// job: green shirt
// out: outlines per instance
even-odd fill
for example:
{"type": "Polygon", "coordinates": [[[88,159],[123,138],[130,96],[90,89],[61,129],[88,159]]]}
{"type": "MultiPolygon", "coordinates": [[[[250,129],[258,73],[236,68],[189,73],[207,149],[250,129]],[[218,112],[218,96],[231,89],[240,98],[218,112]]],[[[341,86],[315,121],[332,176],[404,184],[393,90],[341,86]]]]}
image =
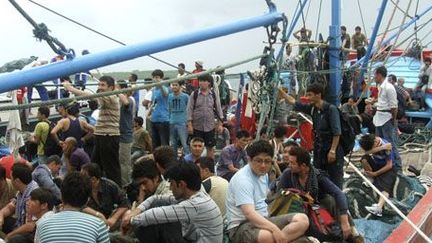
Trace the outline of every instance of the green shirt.
{"type": "Polygon", "coordinates": [[[39,143],[37,149],[37,155],[44,155],[44,145],[47,139],[49,131],[49,125],[47,122],[43,121],[37,124],[34,131],[35,136],[39,137],[39,143]]]}

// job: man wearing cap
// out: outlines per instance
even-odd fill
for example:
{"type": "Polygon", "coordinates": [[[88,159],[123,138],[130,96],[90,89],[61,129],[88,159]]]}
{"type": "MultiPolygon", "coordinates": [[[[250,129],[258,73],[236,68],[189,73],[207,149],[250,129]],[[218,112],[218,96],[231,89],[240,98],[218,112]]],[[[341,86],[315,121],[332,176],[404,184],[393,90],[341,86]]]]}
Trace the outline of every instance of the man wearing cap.
{"type": "MultiPolygon", "coordinates": [[[[192,74],[196,74],[204,71],[203,66],[203,61],[201,61],[199,60],[195,62],[195,65],[196,69],[192,71],[192,74]]],[[[192,87],[192,90],[190,91],[193,91],[199,88],[199,83],[198,78],[197,78],[190,80],[190,83],[192,87]]]]}

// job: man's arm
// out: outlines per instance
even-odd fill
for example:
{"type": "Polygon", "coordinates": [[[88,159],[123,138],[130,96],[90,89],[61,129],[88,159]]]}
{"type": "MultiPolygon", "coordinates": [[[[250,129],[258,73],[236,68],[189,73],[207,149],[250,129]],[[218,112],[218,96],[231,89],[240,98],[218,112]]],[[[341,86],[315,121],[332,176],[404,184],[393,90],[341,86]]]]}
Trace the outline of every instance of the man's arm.
{"type": "Polygon", "coordinates": [[[280,97],[281,97],[287,101],[289,105],[294,105],[296,101],[295,98],[287,94],[282,88],[283,87],[279,87],[278,90],[280,97]]]}
{"type": "Polygon", "coordinates": [[[83,96],[90,95],[93,93],[89,93],[91,92],[81,90],[74,87],[73,87],[71,83],[67,81],[65,81],[61,84],[63,84],[64,89],[72,93],[77,96],[83,96]]]}
{"type": "Polygon", "coordinates": [[[256,228],[261,229],[263,229],[271,232],[272,234],[276,232],[279,232],[280,230],[277,226],[258,213],[256,212],[255,207],[253,204],[245,204],[240,206],[241,210],[242,210],[243,214],[249,222],[253,224],[256,228]]]}
{"type": "Polygon", "coordinates": [[[61,191],[51,178],[51,175],[47,173],[49,172],[39,170],[39,172],[35,174],[35,176],[39,185],[41,188],[45,188],[54,194],[57,199],[61,199],[61,191]]]}
{"type": "Polygon", "coordinates": [[[130,102],[129,103],[129,99],[127,95],[123,94],[118,94],[117,96],[119,97],[120,103],[124,106],[128,106],[130,102]]]}
{"type": "Polygon", "coordinates": [[[373,176],[376,177],[377,177],[383,174],[392,169],[393,165],[392,166],[392,161],[391,159],[387,159],[386,164],[385,166],[384,166],[380,169],[374,172],[373,176]]]}
{"type": "Polygon", "coordinates": [[[293,35],[296,39],[300,40],[301,38],[299,34],[301,30],[297,30],[297,31],[293,33],[293,35]]]}
{"type": "Polygon", "coordinates": [[[4,222],[4,218],[5,218],[12,215],[15,211],[16,208],[15,201],[12,201],[5,206],[5,207],[0,210],[0,229],[3,226],[4,222]]]}
{"type": "Polygon", "coordinates": [[[61,119],[55,126],[51,131],[51,133],[47,135],[50,136],[51,136],[57,144],[60,144],[60,140],[57,134],[58,134],[58,132],[63,130],[65,120],[63,119],[61,119]]]}
{"type": "Polygon", "coordinates": [[[224,148],[221,153],[220,158],[221,165],[223,165],[227,166],[228,170],[233,173],[237,172],[239,169],[235,167],[234,168],[233,162],[228,153],[224,148]]]}
{"type": "Polygon", "coordinates": [[[8,234],[7,233],[6,240],[7,240],[16,235],[21,234],[29,234],[33,233],[34,230],[36,226],[35,222],[27,222],[14,230],[8,234]]]}

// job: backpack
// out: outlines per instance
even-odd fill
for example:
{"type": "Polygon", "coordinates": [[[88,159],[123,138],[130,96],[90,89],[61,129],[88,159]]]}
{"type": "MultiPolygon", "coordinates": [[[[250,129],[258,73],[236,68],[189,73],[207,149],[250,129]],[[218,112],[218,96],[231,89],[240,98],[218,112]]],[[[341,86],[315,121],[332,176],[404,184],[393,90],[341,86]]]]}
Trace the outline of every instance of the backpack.
{"type": "Polygon", "coordinates": [[[48,157],[48,156],[55,155],[61,156],[63,152],[61,146],[60,147],[52,137],[51,133],[52,129],[56,126],[56,123],[54,122],[45,122],[49,125],[49,129],[47,138],[45,142],[41,142],[44,144],[44,155],[48,157]]]}
{"type": "Polygon", "coordinates": [[[281,191],[275,195],[268,207],[269,209],[269,216],[272,217],[286,214],[291,213],[305,213],[305,205],[304,207],[305,202],[304,198],[301,196],[301,192],[296,189],[291,188],[289,189],[281,191]]]}
{"type": "MultiPolygon", "coordinates": [[[[210,94],[212,97],[214,101],[213,107],[213,111],[216,118],[222,122],[223,122],[220,118],[217,113],[216,99],[216,95],[214,91],[210,90],[210,94]]],[[[193,92],[192,94],[194,103],[193,104],[193,111],[195,110],[196,106],[196,102],[198,97],[199,91],[198,89],[194,91],[193,92]]]]}
{"type": "MultiPolygon", "coordinates": [[[[338,108],[337,109],[339,114],[341,129],[341,135],[339,141],[339,145],[341,145],[345,156],[349,154],[353,149],[355,144],[356,134],[352,124],[351,123],[350,119],[348,114],[344,113],[338,108]]],[[[325,101],[323,108],[323,110],[327,110],[330,108],[330,104],[326,102],[325,101]]],[[[314,107],[312,107],[312,115],[314,112],[314,107]]],[[[327,119],[329,119],[328,117],[327,115],[327,119]]],[[[331,121],[329,121],[330,125],[331,121]]]]}

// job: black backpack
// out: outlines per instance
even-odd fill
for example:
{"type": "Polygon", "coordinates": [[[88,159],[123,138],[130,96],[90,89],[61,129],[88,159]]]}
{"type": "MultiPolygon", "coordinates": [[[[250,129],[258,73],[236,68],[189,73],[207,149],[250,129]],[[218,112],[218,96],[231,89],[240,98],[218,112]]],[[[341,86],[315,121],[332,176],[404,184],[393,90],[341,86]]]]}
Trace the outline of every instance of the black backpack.
{"type": "MultiPolygon", "coordinates": [[[[349,116],[347,113],[343,113],[339,108],[337,108],[339,115],[340,119],[341,131],[341,135],[339,141],[339,145],[341,145],[343,149],[344,155],[348,155],[353,149],[355,144],[356,134],[354,129],[350,121],[349,116]]],[[[330,106],[330,104],[326,102],[324,104],[323,110],[328,110],[330,106]]],[[[312,107],[312,114],[314,111],[314,107],[312,107]]],[[[327,119],[329,119],[328,117],[327,115],[327,119]]],[[[329,121],[330,125],[331,121],[329,121]]]]}
{"type": "Polygon", "coordinates": [[[45,142],[41,142],[44,144],[44,153],[47,157],[52,155],[56,155],[61,156],[63,152],[61,146],[59,146],[53,138],[51,134],[52,129],[56,126],[56,123],[54,122],[45,122],[49,124],[49,129],[47,138],[45,142]]]}

